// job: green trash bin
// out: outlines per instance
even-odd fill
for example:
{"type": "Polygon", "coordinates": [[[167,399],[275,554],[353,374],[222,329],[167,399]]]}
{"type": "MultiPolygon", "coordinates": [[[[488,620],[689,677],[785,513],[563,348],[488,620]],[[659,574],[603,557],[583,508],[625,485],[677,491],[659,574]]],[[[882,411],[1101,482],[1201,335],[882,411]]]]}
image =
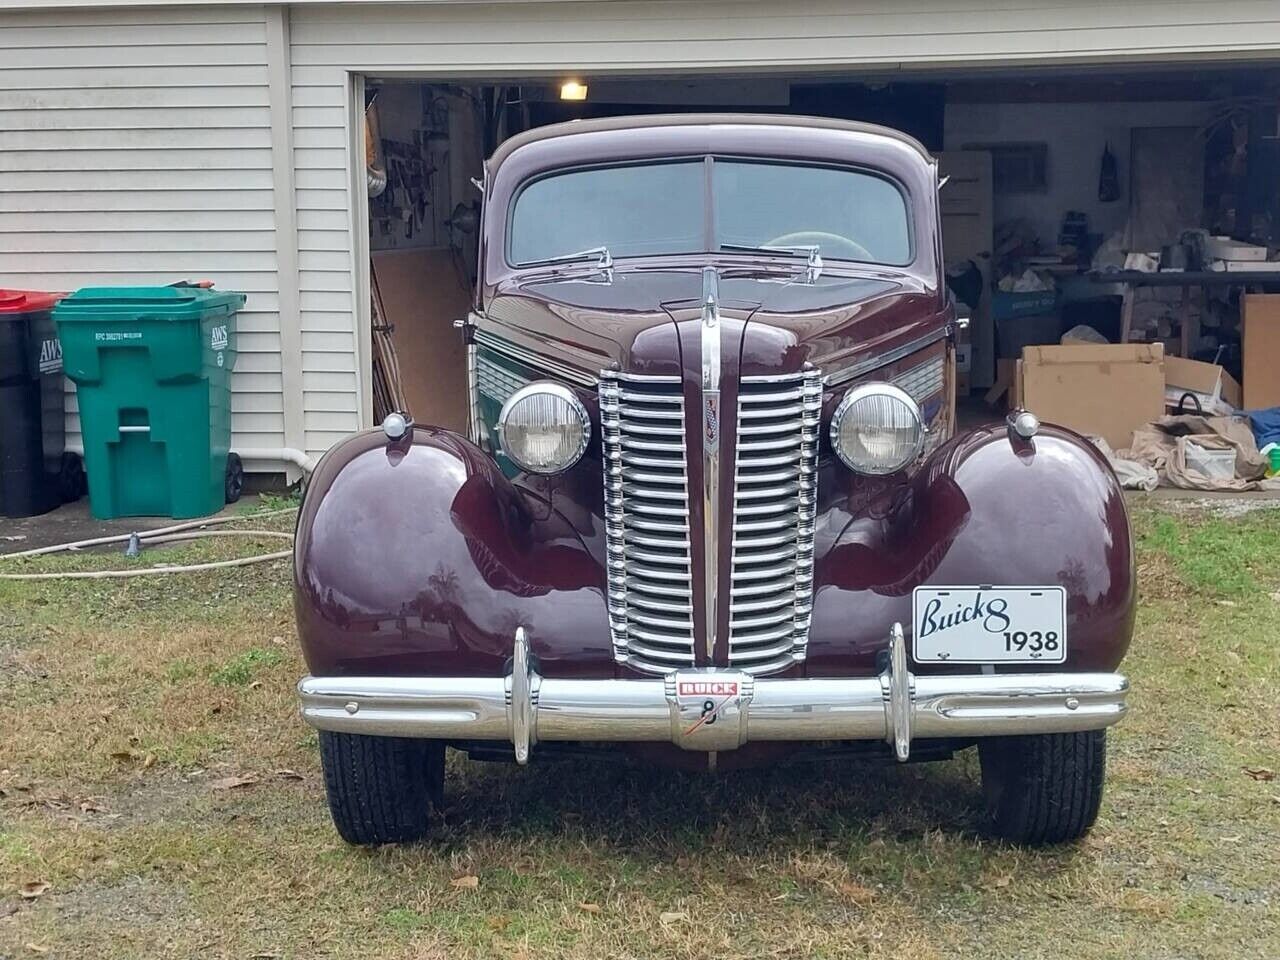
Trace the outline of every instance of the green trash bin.
{"type": "Polygon", "coordinates": [[[230,380],[236,357],[236,313],[244,306],[245,295],[183,284],[164,287],[85,288],[62,300],[54,312],[67,376],[76,384],[91,511],[99,519],[132,516],[199,517],[209,515],[238,497],[243,474],[238,457],[229,451],[231,427],[230,380]]]}

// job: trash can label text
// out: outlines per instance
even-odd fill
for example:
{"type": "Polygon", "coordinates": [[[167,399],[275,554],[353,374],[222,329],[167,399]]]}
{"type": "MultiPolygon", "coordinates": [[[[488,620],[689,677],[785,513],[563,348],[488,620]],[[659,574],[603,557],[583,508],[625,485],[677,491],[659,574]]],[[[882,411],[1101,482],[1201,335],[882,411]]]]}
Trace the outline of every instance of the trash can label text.
{"type": "Polygon", "coordinates": [[[94,333],[94,342],[113,342],[137,340],[143,339],[143,334],[139,331],[118,332],[110,331],[98,331],[94,333]]]}
{"type": "Polygon", "coordinates": [[[39,370],[41,374],[55,373],[63,368],[63,359],[61,345],[57,339],[46,339],[41,342],[39,360],[39,370]]]}

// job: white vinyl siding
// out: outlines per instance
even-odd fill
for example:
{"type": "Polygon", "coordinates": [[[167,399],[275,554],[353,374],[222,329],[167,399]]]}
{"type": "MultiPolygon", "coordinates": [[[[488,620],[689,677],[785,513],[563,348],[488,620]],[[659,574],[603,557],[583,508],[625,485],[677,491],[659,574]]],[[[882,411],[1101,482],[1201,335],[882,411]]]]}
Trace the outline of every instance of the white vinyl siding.
{"type": "MultiPolygon", "coordinates": [[[[67,291],[90,285],[163,284],[185,279],[211,279],[222,289],[245,292],[249,299],[238,321],[240,354],[232,384],[233,448],[280,448],[284,444],[276,243],[264,17],[260,7],[219,5],[172,10],[92,10],[0,15],[0,286],[67,291]]],[[[68,396],[69,443],[80,444],[73,389],[68,396]]]]}

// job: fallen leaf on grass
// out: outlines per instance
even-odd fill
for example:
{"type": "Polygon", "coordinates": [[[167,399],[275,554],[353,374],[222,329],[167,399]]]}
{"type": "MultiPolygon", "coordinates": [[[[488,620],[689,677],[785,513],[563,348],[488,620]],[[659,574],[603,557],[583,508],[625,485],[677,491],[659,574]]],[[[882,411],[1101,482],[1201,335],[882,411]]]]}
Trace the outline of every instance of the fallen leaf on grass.
{"type": "Polygon", "coordinates": [[[596,903],[585,902],[581,902],[577,905],[582,911],[593,914],[597,914],[601,913],[602,909],[600,905],[596,903]]]}
{"type": "Polygon", "coordinates": [[[102,798],[89,797],[83,800],[79,803],[79,808],[82,813],[103,813],[107,809],[99,802],[102,798]]]}
{"type": "Polygon", "coordinates": [[[996,878],[993,882],[993,886],[997,888],[1005,888],[1009,886],[1013,878],[1013,874],[1009,874],[996,878]]]}
{"type": "Polygon", "coordinates": [[[451,886],[460,889],[476,889],[479,884],[479,878],[473,874],[456,878],[451,881],[451,886]]]}
{"type": "Polygon", "coordinates": [[[129,762],[137,759],[137,754],[132,751],[126,750],[124,751],[115,751],[110,754],[110,758],[119,762],[129,762]]]}
{"type": "Polygon", "coordinates": [[[50,947],[31,942],[25,943],[25,948],[29,951],[38,954],[44,955],[50,953],[50,947]]]}
{"type": "Polygon", "coordinates": [[[285,780],[300,780],[304,779],[302,775],[295,771],[290,769],[279,769],[274,771],[275,775],[279,778],[285,780]]]}
{"type": "Polygon", "coordinates": [[[838,890],[844,897],[857,904],[866,904],[875,898],[876,892],[870,888],[853,881],[845,881],[838,884],[838,890]]]}
{"type": "Polygon", "coordinates": [[[664,912],[660,914],[660,922],[665,925],[680,922],[687,922],[691,919],[688,914],[684,912],[664,912]]]}
{"type": "Polygon", "coordinates": [[[212,781],[210,785],[213,790],[224,791],[256,785],[259,781],[258,776],[251,774],[227,777],[218,780],[212,781]]]}
{"type": "Polygon", "coordinates": [[[1243,770],[1250,778],[1256,781],[1261,781],[1268,782],[1275,779],[1275,774],[1273,770],[1263,767],[1251,768],[1247,767],[1243,770]]]}
{"type": "Polygon", "coordinates": [[[41,896],[50,889],[50,884],[45,881],[30,881],[22,884],[19,888],[19,895],[24,899],[33,900],[41,896]]]}

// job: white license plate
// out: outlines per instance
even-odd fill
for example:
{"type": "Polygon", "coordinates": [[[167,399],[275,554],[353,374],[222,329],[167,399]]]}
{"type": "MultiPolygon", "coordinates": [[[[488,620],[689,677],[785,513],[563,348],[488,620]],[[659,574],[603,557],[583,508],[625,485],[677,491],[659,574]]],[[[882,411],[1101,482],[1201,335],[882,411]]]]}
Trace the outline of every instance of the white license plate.
{"type": "Polygon", "coordinates": [[[1065,589],[1059,586],[997,587],[929,587],[917,587],[913,593],[913,659],[917,662],[983,663],[1022,662],[1060,663],[1066,660],[1065,608],[1065,589]]]}

